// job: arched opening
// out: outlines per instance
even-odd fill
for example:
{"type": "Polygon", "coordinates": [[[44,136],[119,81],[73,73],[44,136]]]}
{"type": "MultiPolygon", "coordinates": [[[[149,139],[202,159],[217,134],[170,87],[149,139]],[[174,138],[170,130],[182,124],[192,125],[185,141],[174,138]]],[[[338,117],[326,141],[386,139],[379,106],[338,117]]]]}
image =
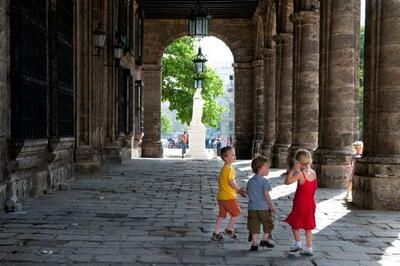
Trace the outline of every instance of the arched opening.
{"type": "MultiPolygon", "coordinates": [[[[209,158],[214,158],[220,148],[227,145],[232,145],[234,137],[234,83],[233,54],[226,44],[216,37],[207,37],[198,42],[188,37],[178,37],[165,47],[161,61],[162,66],[161,77],[161,136],[164,158],[183,157],[184,140],[183,133],[188,132],[193,124],[193,98],[196,91],[194,79],[200,77],[194,73],[194,65],[193,60],[200,48],[202,53],[207,60],[205,73],[201,75],[202,81],[201,95],[204,102],[201,121],[206,127],[206,133],[202,141],[209,158]]],[[[186,156],[190,156],[190,137],[186,156]]]]}

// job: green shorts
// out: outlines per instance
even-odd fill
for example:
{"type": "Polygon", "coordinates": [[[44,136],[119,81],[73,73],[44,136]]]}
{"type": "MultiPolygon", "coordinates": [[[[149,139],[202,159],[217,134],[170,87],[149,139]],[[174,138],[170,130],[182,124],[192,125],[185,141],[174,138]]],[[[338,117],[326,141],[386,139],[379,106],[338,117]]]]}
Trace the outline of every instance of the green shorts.
{"type": "Polygon", "coordinates": [[[250,234],[259,234],[260,232],[260,226],[262,223],[263,227],[263,232],[265,233],[269,233],[273,230],[274,226],[273,221],[273,217],[270,211],[271,210],[249,210],[248,213],[247,227],[249,231],[250,234]]]}

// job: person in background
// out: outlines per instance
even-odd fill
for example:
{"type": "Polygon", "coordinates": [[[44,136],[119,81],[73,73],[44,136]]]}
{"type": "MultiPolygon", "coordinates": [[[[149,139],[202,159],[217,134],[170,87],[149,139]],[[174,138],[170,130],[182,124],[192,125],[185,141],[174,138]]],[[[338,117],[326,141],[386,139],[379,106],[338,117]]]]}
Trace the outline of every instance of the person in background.
{"type": "Polygon", "coordinates": [[[184,155],[185,157],[188,141],[188,133],[187,135],[186,131],[184,131],[181,138],[182,144],[182,158],[184,158],[184,155]]]}

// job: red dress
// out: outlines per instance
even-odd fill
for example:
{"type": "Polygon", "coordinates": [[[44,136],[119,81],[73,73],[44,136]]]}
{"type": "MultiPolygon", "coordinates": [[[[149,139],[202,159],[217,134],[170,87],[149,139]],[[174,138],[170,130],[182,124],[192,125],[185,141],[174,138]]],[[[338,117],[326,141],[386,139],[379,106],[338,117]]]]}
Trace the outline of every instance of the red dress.
{"type": "Polygon", "coordinates": [[[308,181],[303,172],[303,176],[306,182],[301,185],[298,183],[297,187],[293,201],[293,207],[291,212],[287,218],[284,221],[290,225],[294,229],[298,229],[311,230],[316,227],[315,216],[316,205],[314,197],[315,193],[317,189],[317,178],[312,181],[308,181]]]}

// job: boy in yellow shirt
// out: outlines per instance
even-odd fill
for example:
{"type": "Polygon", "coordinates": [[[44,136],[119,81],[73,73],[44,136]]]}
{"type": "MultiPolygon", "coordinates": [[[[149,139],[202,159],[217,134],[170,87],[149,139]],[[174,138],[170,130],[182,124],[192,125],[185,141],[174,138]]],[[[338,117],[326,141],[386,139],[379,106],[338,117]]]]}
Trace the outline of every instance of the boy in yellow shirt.
{"type": "Polygon", "coordinates": [[[236,159],[235,151],[233,147],[228,146],[221,149],[220,155],[222,159],[225,163],[221,170],[219,177],[218,184],[219,188],[218,192],[217,197],[219,208],[219,213],[216,222],[215,229],[211,237],[212,240],[218,241],[224,239],[220,231],[221,225],[223,221],[226,217],[228,213],[231,215],[229,222],[226,229],[225,228],[224,234],[235,239],[238,239],[235,233],[235,224],[241,213],[241,209],[237,200],[237,193],[239,193],[245,197],[245,190],[237,185],[235,177],[236,177],[234,167],[233,169],[232,164],[236,159]]]}

